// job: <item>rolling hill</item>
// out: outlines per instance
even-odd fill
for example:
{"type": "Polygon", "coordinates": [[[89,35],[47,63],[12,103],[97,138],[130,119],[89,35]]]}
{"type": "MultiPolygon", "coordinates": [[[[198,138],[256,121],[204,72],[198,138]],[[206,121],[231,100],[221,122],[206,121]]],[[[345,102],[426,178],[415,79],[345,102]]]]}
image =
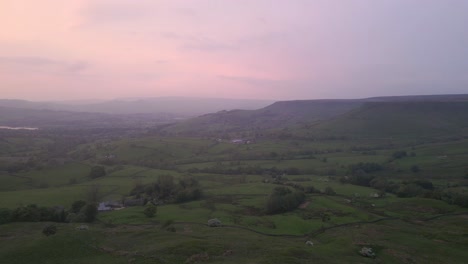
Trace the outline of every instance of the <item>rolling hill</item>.
{"type": "Polygon", "coordinates": [[[276,102],[266,107],[256,110],[243,110],[221,111],[216,113],[204,115],[181,122],[165,128],[162,131],[175,134],[195,135],[212,134],[218,134],[256,130],[258,131],[268,129],[282,128],[300,123],[312,123],[330,118],[347,112],[354,108],[359,107],[363,102],[359,100],[300,100],[296,101],[284,101],[276,102]]]}
{"type": "Polygon", "coordinates": [[[242,109],[257,109],[272,103],[272,101],[264,100],[225,99],[219,98],[201,98],[179,97],[161,97],[157,98],[140,98],[118,99],[108,101],[94,102],[85,101],[79,102],[74,101],[50,102],[36,102],[21,100],[0,99],[0,106],[31,109],[50,110],[103,113],[114,114],[167,113],[188,116],[194,116],[223,110],[242,109]]]}
{"type": "Polygon", "coordinates": [[[360,136],[379,137],[411,135],[415,136],[428,134],[433,135],[437,134],[464,135],[468,122],[468,95],[435,95],[433,96],[379,97],[351,100],[306,100],[277,102],[258,110],[243,110],[223,111],[194,118],[165,127],[162,131],[172,134],[195,135],[214,135],[221,136],[228,133],[253,132],[289,128],[289,133],[305,136],[360,136]]]}
{"type": "Polygon", "coordinates": [[[173,122],[177,116],[169,114],[110,114],[102,113],[80,112],[63,111],[43,109],[33,109],[10,107],[0,107],[0,126],[25,127],[50,128],[53,127],[86,127],[88,128],[119,127],[145,126],[149,124],[153,125],[159,123],[173,122]]]}
{"type": "Polygon", "coordinates": [[[370,137],[374,138],[379,137],[415,137],[413,138],[428,136],[434,137],[453,136],[463,137],[468,135],[468,101],[444,101],[440,102],[432,101],[422,101],[418,102],[404,101],[397,102],[369,102],[343,115],[322,122],[310,128],[308,133],[322,136],[327,135],[354,137],[370,137]]]}

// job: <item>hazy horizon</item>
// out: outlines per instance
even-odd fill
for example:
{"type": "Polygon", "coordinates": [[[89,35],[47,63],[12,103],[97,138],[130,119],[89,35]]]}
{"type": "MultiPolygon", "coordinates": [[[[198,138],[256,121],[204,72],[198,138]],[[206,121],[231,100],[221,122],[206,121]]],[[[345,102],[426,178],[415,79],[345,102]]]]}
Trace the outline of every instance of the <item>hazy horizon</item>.
{"type": "Polygon", "coordinates": [[[468,30],[465,26],[468,22],[468,1],[408,0],[355,1],[339,0],[294,1],[250,0],[189,1],[115,0],[45,0],[41,1],[5,0],[0,3],[0,66],[1,98],[40,101],[106,100],[141,97],[178,97],[268,100],[331,99],[348,99],[384,96],[444,94],[462,94],[468,92],[468,30]]]}
{"type": "Polygon", "coordinates": [[[136,97],[129,97],[107,98],[100,99],[96,98],[68,99],[44,99],[34,100],[19,98],[0,98],[0,100],[22,100],[31,102],[54,103],[84,103],[86,102],[91,103],[95,103],[115,101],[133,101],[146,100],[157,99],[161,100],[165,99],[184,100],[198,100],[196,99],[205,100],[222,100],[245,101],[269,102],[286,101],[316,100],[355,100],[375,98],[398,97],[410,97],[414,96],[418,97],[431,96],[452,96],[450,95],[459,96],[468,95],[468,93],[461,93],[453,94],[441,93],[439,94],[434,93],[430,94],[419,94],[397,95],[365,96],[367,97],[354,97],[342,98],[338,97],[334,98],[300,98],[278,99],[246,98],[237,98],[215,97],[207,97],[185,96],[158,96],[136,97]]]}

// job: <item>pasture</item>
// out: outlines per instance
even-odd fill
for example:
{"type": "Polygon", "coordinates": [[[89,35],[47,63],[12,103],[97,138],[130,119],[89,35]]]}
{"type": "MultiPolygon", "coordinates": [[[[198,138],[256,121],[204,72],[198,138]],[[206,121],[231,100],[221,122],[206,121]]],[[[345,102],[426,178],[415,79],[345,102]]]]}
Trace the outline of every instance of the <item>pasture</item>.
{"type": "MultiPolygon", "coordinates": [[[[89,231],[76,231],[76,223],[58,224],[58,234],[46,238],[40,232],[45,223],[12,223],[0,225],[0,257],[8,263],[62,263],[68,257],[73,258],[73,263],[194,263],[197,258],[212,263],[311,263],[382,263],[463,263],[467,256],[465,249],[468,244],[466,220],[465,209],[444,201],[420,197],[404,198],[388,192],[382,197],[374,197],[380,190],[367,186],[360,186],[340,181],[342,177],[349,175],[349,165],[360,163],[381,163],[386,170],[374,174],[398,182],[416,179],[432,179],[435,187],[452,185],[464,192],[468,141],[448,142],[431,142],[420,145],[400,145],[382,148],[382,142],[367,140],[357,141],[337,140],[311,141],[289,140],[267,140],[241,145],[209,139],[159,137],[136,138],[83,144],[69,152],[70,157],[88,156],[85,160],[76,159],[13,173],[5,171],[0,174],[0,207],[12,209],[22,205],[61,206],[68,208],[75,200],[87,200],[93,189],[101,201],[120,201],[131,196],[130,191],[138,186],[157,182],[161,175],[171,175],[176,183],[185,177],[195,177],[204,193],[201,199],[182,203],[161,203],[154,218],[144,216],[144,206],[135,206],[98,214],[98,221],[91,225],[89,231]],[[267,214],[265,207],[272,192],[280,185],[290,189],[313,187],[314,191],[306,193],[305,200],[298,208],[281,214],[267,214]],[[370,246],[376,250],[377,259],[364,258],[357,253],[362,246],[370,246]],[[97,165],[104,166],[108,174],[94,179],[89,177],[90,169],[97,165]],[[392,159],[393,152],[402,150],[416,153],[400,159],[392,159]],[[230,173],[238,167],[259,169],[260,173],[230,173]],[[215,228],[206,227],[207,220],[218,218],[224,226],[215,228]],[[222,173],[205,172],[206,168],[218,168],[222,173]],[[412,165],[418,165],[421,171],[411,172],[412,165]],[[295,175],[285,172],[290,168],[297,168],[295,175]],[[305,246],[307,240],[313,241],[314,246],[305,246]]],[[[4,158],[12,158],[26,150],[21,148],[14,154],[4,154],[4,158]]]]}

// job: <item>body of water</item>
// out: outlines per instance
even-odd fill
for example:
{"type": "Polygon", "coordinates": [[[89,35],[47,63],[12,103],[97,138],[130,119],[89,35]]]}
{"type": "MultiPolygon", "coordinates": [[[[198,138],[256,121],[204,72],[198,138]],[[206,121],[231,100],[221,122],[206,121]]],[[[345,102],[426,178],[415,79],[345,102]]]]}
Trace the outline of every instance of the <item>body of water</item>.
{"type": "Polygon", "coordinates": [[[19,130],[36,130],[39,128],[25,127],[16,127],[4,126],[0,126],[0,129],[4,129],[19,130]]]}

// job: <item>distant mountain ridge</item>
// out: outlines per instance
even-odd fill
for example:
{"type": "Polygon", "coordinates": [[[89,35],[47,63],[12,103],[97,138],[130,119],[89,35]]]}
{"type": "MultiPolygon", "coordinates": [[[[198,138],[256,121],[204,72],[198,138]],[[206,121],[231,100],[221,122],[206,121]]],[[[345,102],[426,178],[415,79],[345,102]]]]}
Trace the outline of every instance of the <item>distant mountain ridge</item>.
{"type": "Polygon", "coordinates": [[[81,104],[74,101],[67,103],[66,101],[56,102],[34,102],[25,100],[5,99],[0,99],[0,106],[9,107],[33,109],[42,109],[81,112],[88,112],[118,114],[160,113],[164,113],[177,114],[187,116],[195,116],[222,110],[245,109],[257,109],[271,104],[273,101],[264,100],[232,99],[204,98],[176,97],[160,97],[162,98],[121,99],[99,102],[87,103],[84,100],[81,104]]]}
{"type": "Polygon", "coordinates": [[[398,96],[394,96],[372,97],[364,99],[362,99],[368,102],[396,102],[401,101],[399,102],[405,101],[420,102],[439,101],[437,102],[450,101],[468,101],[468,94],[444,94],[440,95],[420,95],[398,96]]]}
{"type": "Polygon", "coordinates": [[[424,133],[430,130],[445,131],[456,130],[464,127],[468,122],[468,94],[456,95],[402,96],[363,98],[365,99],[335,99],[313,100],[279,101],[258,110],[241,110],[225,111],[201,116],[177,123],[167,127],[162,130],[168,133],[191,135],[219,135],[249,131],[261,131],[287,128],[294,129],[300,126],[309,127],[308,131],[296,131],[302,134],[311,136],[316,135],[324,136],[329,135],[345,136],[350,135],[370,135],[395,133],[404,135],[406,127],[413,133],[419,132],[424,133]],[[381,128],[388,127],[386,131],[381,128]]]}
{"type": "Polygon", "coordinates": [[[21,100],[0,100],[0,125],[34,126],[67,125],[76,126],[77,122],[98,126],[105,123],[109,126],[148,124],[167,124],[155,130],[165,134],[195,136],[225,136],[231,134],[261,134],[268,131],[290,131],[285,134],[294,134],[312,138],[317,136],[324,137],[330,136],[339,137],[372,137],[402,135],[429,135],[442,134],[464,136],[468,130],[468,94],[456,95],[404,96],[377,97],[358,99],[332,99],[279,101],[255,110],[223,110],[190,118],[186,118],[208,109],[228,109],[235,106],[254,106],[267,101],[226,100],[195,98],[173,98],[123,99],[128,101],[113,101],[91,104],[75,104],[68,105],[46,102],[33,102],[21,100]],[[75,109],[65,111],[60,108],[75,109]]]}
{"type": "Polygon", "coordinates": [[[47,128],[54,128],[58,127],[63,128],[93,128],[116,127],[142,127],[153,126],[157,124],[173,122],[179,117],[169,114],[112,114],[102,113],[80,112],[64,111],[45,109],[34,109],[10,107],[0,106],[0,126],[24,127],[47,128]]]}

